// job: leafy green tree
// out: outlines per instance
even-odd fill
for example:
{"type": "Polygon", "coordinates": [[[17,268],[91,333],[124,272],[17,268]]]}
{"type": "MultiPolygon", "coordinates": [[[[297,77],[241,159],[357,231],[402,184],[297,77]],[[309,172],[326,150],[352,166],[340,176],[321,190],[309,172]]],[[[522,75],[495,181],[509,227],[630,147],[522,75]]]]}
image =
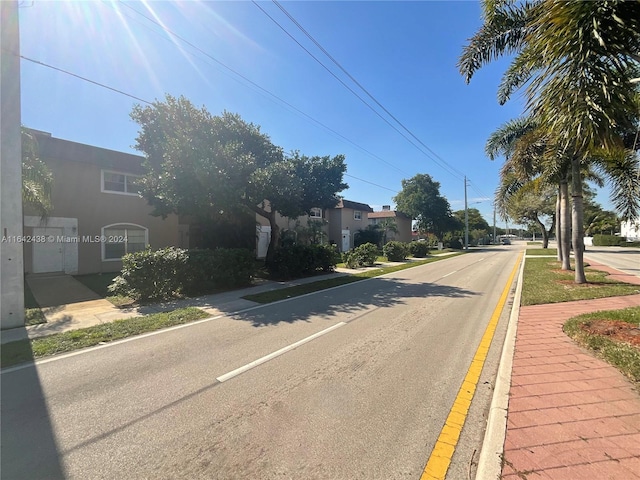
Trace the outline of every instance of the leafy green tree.
{"type": "MultiPolygon", "coordinates": [[[[470,244],[475,245],[487,236],[490,229],[488,222],[482,216],[479,210],[475,208],[468,208],[467,210],[469,233],[469,240],[470,244]]],[[[464,209],[453,212],[453,217],[456,219],[459,226],[455,232],[464,238],[465,221],[465,210],[464,209]]]]}
{"type": "Polygon", "coordinates": [[[509,217],[519,224],[534,225],[538,228],[542,235],[543,243],[543,248],[548,248],[549,238],[554,228],[556,209],[556,190],[553,186],[537,181],[533,181],[527,183],[513,195],[509,199],[506,207],[509,217]]]}
{"type": "Polygon", "coordinates": [[[451,228],[453,219],[449,202],[439,193],[440,183],[433,180],[429,174],[418,174],[410,179],[402,181],[402,191],[393,199],[398,209],[416,220],[420,231],[433,233],[439,238],[451,228]]]}
{"type": "Polygon", "coordinates": [[[266,218],[271,225],[271,241],[267,254],[267,261],[271,261],[280,239],[280,230],[276,222],[276,213],[293,218],[309,213],[312,208],[331,208],[338,203],[337,193],[348,187],[342,180],[346,168],[344,156],[305,156],[296,151],[287,156],[254,124],[245,122],[239,115],[226,112],[214,117],[203,107],[198,109],[184,97],[177,98],[167,95],[165,102],[157,101],[150,106],[135,106],[130,116],[141,126],[134,148],[144,153],[147,172],[141,182],[143,195],[154,208],[154,214],[164,216],[170,213],[198,215],[241,208],[266,218]]]}
{"type": "Polygon", "coordinates": [[[22,194],[24,207],[28,210],[30,209],[38,213],[41,217],[45,217],[49,215],[53,208],[51,200],[51,190],[53,179],[52,173],[46,165],[39,157],[39,152],[38,143],[36,137],[28,128],[21,127],[22,153],[22,194]]]}

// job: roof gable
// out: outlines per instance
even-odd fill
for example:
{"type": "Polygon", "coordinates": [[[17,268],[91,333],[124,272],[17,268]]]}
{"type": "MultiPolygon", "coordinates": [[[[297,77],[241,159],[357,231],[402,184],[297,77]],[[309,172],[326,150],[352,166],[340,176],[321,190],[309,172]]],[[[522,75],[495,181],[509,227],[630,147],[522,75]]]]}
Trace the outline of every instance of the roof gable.
{"type": "Polygon", "coordinates": [[[344,199],[341,199],[338,204],[335,208],[339,209],[340,208],[349,208],[355,210],[362,211],[373,212],[373,209],[367,204],[352,201],[344,199]]]}

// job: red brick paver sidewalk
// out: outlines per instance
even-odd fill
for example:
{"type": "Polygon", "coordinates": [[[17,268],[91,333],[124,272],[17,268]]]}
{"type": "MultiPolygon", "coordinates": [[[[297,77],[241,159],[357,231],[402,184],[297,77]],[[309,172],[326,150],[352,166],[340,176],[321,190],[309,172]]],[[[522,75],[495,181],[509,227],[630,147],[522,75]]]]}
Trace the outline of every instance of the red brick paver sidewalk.
{"type": "Polygon", "coordinates": [[[640,395],[626,378],[613,367],[579,347],[562,332],[562,325],[567,319],[583,313],[640,306],[640,295],[522,307],[519,315],[511,384],[502,478],[506,480],[570,480],[640,479],[640,395]]]}

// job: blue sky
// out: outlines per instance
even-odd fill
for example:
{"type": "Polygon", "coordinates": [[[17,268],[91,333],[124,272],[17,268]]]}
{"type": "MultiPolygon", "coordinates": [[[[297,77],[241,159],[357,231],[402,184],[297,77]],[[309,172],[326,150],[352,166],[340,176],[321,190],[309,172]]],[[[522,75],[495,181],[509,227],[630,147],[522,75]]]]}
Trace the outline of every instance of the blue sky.
{"type": "MultiPolygon", "coordinates": [[[[119,2],[115,1],[57,2],[21,2],[20,15],[21,52],[23,56],[58,67],[148,101],[164,98],[165,94],[182,95],[216,115],[226,109],[261,127],[285,151],[298,150],[307,155],[346,155],[347,167],[345,198],[370,204],[376,210],[389,203],[401,188],[401,180],[425,172],[441,183],[440,193],[448,199],[453,211],[464,208],[464,175],[469,178],[468,205],[478,209],[492,224],[492,201],[502,161],[489,161],[483,153],[487,136],[505,121],[521,115],[523,103],[519,96],[505,106],[498,106],[495,93],[507,60],[498,61],[482,69],[467,86],[455,66],[464,44],[482,23],[479,2],[284,2],[280,3],[346,70],[435,154],[411,144],[333,77],[252,2],[119,2]],[[226,69],[211,57],[303,112],[305,116],[226,69]],[[183,43],[138,13],[157,21],[201,50],[183,43]],[[332,129],[332,133],[307,117],[332,129]]],[[[128,116],[137,100],[25,60],[21,63],[22,124],[50,132],[53,136],[121,151],[131,151],[139,127],[128,116]]],[[[317,48],[273,2],[257,4],[395,127],[411,138],[317,48]]],[[[606,207],[606,197],[597,198],[606,207]]]]}

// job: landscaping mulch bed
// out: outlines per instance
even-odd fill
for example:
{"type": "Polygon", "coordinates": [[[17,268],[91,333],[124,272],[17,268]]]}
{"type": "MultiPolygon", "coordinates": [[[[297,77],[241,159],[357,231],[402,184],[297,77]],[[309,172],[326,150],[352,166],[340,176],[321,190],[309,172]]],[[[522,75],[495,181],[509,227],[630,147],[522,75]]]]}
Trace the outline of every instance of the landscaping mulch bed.
{"type": "Polygon", "coordinates": [[[582,324],[581,329],[590,334],[594,334],[604,336],[616,341],[620,341],[631,345],[640,350],[640,328],[636,325],[622,321],[610,320],[594,320],[594,321],[582,324]]]}

